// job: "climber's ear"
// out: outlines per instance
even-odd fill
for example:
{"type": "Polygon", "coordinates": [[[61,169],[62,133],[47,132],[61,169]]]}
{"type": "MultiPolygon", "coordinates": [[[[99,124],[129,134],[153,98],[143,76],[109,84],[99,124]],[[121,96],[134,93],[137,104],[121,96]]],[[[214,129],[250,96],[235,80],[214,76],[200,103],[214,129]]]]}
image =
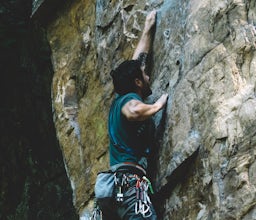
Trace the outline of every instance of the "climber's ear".
{"type": "Polygon", "coordinates": [[[137,78],[135,78],[135,85],[140,88],[142,88],[143,84],[142,80],[137,78]]]}

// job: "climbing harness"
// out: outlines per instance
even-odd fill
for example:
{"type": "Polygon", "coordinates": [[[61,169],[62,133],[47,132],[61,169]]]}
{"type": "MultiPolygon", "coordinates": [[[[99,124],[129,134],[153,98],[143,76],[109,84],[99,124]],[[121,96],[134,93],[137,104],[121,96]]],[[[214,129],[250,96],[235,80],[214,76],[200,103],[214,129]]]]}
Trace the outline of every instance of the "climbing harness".
{"type": "MultiPolygon", "coordinates": [[[[140,166],[136,164],[129,162],[125,162],[111,166],[110,172],[101,172],[101,174],[108,174],[113,176],[113,180],[106,179],[106,181],[111,181],[107,184],[106,186],[96,187],[95,190],[95,196],[96,194],[96,189],[98,189],[98,197],[96,196],[95,206],[90,220],[102,220],[102,213],[97,203],[97,199],[113,198],[118,205],[125,201],[125,194],[128,190],[132,190],[130,192],[134,193],[133,196],[135,196],[134,201],[134,211],[136,215],[141,214],[144,218],[148,218],[153,214],[151,208],[152,204],[148,194],[149,190],[153,195],[153,189],[150,180],[146,176],[146,171],[140,166]],[[105,191],[111,184],[112,181],[113,187],[113,192],[112,196],[101,197],[99,196],[101,191],[105,191]]],[[[99,184],[94,185],[100,185],[99,184]]],[[[130,193],[127,194],[130,195],[130,193]]]]}
{"type": "MultiPolygon", "coordinates": [[[[148,218],[149,217],[153,214],[151,208],[151,203],[148,193],[149,190],[153,195],[153,189],[150,181],[147,177],[143,176],[142,178],[136,174],[133,174],[125,172],[120,171],[116,171],[113,175],[114,175],[114,197],[117,204],[120,203],[124,202],[125,196],[124,198],[124,193],[131,188],[135,190],[136,196],[134,206],[135,213],[136,215],[141,214],[144,218],[148,218]]],[[[99,207],[96,200],[94,204],[94,208],[91,218],[90,216],[90,220],[101,220],[102,218],[102,212],[99,207]]]]}

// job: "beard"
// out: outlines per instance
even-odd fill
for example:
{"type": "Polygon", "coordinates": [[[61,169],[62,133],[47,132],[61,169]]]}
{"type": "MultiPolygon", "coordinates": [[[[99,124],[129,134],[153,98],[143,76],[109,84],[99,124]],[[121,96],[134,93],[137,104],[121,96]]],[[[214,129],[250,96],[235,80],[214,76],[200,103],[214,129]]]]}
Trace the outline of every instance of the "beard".
{"type": "Polygon", "coordinates": [[[144,98],[146,98],[152,94],[152,91],[149,85],[150,84],[144,84],[142,91],[142,94],[144,98]]]}

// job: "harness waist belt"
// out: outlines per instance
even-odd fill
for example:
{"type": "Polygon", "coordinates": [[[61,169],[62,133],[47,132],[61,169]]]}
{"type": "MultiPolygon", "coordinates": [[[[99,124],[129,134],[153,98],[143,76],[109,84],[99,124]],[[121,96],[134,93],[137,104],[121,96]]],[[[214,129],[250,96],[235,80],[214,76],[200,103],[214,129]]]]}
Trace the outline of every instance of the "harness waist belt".
{"type": "Polygon", "coordinates": [[[126,169],[127,167],[128,171],[130,169],[136,169],[140,172],[141,172],[142,175],[146,175],[146,170],[144,168],[137,164],[132,162],[124,162],[122,163],[121,163],[111,166],[111,170],[114,172],[120,169],[126,169]]]}

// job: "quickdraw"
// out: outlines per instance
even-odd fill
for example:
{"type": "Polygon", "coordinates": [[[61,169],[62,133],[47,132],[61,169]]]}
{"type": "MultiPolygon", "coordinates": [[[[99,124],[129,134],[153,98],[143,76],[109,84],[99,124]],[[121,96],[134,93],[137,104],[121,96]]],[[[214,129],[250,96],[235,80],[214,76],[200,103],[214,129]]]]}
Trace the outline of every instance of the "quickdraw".
{"type": "Polygon", "coordinates": [[[94,207],[92,215],[90,218],[90,220],[102,220],[102,212],[97,204],[97,201],[94,201],[94,207]]]}
{"type": "Polygon", "coordinates": [[[126,174],[118,172],[116,172],[115,175],[116,197],[116,201],[119,202],[123,202],[124,200],[124,193],[123,195],[124,190],[128,188],[129,186],[129,181],[133,178],[136,182],[135,190],[136,190],[135,214],[140,214],[145,218],[150,217],[152,214],[151,207],[151,202],[148,193],[148,189],[153,195],[153,189],[150,180],[144,176],[141,178],[137,175],[135,174],[131,176],[127,176],[126,174]]]}
{"type": "Polygon", "coordinates": [[[142,179],[137,179],[136,188],[136,200],[137,200],[135,204],[135,213],[137,214],[141,213],[144,218],[150,217],[152,214],[151,208],[150,207],[151,203],[150,199],[148,195],[148,189],[149,187],[152,193],[153,193],[152,185],[151,184],[149,180],[144,176],[142,179]]]}
{"type": "Polygon", "coordinates": [[[115,175],[114,182],[115,180],[116,194],[116,201],[119,202],[123,202],[124,198],[123,191],[125,186],[128,184],[127,177],[126,175],[122,173],[117,172],[113,175],[115,175]]]}

